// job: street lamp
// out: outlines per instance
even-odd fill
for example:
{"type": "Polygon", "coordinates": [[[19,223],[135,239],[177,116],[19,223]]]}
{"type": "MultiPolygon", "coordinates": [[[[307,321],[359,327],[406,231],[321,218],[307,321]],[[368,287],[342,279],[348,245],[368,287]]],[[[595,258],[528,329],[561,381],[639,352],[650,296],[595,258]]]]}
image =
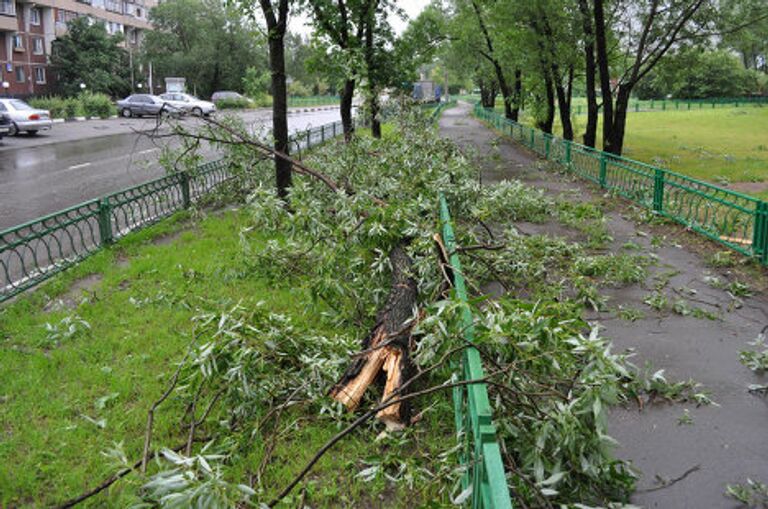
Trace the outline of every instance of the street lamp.
{"type": "Polygon", "coordinates": [[[137,86],[137,87],[140,91],[143,87],[142,83],[138,83],[137,86]]]}
{"type": "Polygon", "coordinates": [[[4,95],[8,96],[8,90],[10,86],[10,83],[7,81],[3,81],[2,83],[2,87],[4,91],[4,95]]]}
{"type": "Polygon", "coordinates": [[[86,88],[86,84],[82,82],[81,82],[79,86],[81,90],[81,92],[84,92],[86,88]]]}

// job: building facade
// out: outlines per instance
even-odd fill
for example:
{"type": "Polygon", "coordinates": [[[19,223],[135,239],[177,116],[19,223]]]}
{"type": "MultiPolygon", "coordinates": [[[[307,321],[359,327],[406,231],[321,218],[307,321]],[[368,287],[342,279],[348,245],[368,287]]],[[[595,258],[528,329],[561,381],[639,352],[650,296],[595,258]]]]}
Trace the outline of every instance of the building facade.
{"type": "Polygon", "coordinates": [[[155,0],[0,0],[0,83],[8,84],[8,88],[0,93],[21,97],[44,95],[51,92],[55,78],[49,70],[49,61],[52,43],[55,38],[66,33],[68,22],[77,17],[86,16],[95,21],[104,23],[109,34],[124,34],[126,48],[130,51],[136,50],[141,42],[143,32],[151,28],[148,18],[149,9],[156,4],[155,0]]]}

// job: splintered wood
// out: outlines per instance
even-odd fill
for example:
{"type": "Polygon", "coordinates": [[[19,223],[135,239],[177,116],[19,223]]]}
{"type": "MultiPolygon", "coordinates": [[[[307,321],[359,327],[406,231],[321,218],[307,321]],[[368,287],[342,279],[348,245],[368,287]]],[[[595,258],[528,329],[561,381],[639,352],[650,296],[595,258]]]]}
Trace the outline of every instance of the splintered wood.
{"type": "MultiPolygon", "coordinates": [[[[417,299],[417,288],[415,280],[409,276],[412,262],[401,246],[397,246],[390,252],[389,257],[392,268],[392,282],[386,304],[377,314],[377,323],[362,343],[362,349],[340,380],[330,391],[331,396],[352,411],[358,407],[368,387],[378,380],[384,380],[382,401],[386,400],[395,393],[395,398],[404,396],[406,392],[399,392],[412,369],[409,353],[411,332],[417,299]]],[[[403,429],[409,422],[410,410],[408,403],[403,402],[391,405],[378,412],[377,417],[391,430],[403,429]]]]}

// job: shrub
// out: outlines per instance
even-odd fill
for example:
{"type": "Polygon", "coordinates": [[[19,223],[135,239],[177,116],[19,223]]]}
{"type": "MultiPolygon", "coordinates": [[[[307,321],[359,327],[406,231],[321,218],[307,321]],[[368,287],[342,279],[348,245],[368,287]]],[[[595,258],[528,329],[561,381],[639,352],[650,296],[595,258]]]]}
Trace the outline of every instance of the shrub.
{"type": "Polygon", "coordinates": [[[81,102],[76,98],[67,98],[62,100],[63,102],[63,118],[70,119],[84,116],[84,111],[81,102]]]}
{"type": "Polygon", "coordinates": [[[251,107],[252,103],[249,99],[245,98],[228,98],[224,99],[216,100],[216,105],[218,109],[246,109],[251,107]]]}
{"type": "Polygon", "coordinates": [[[44,97],[32,99],[28,102],[32,107],[49,111],[51,118],[64,118],[65,110],[65,100],[59,97],[44,97]]]}
{"type": "Polygon", "coordinates": [[[78,96],[78,100],[82,105],[83,113],[88,117],[94,117],[107,118],[116,114],[116,109],[110,98],[106,94],[85,92],[78,96]]]}

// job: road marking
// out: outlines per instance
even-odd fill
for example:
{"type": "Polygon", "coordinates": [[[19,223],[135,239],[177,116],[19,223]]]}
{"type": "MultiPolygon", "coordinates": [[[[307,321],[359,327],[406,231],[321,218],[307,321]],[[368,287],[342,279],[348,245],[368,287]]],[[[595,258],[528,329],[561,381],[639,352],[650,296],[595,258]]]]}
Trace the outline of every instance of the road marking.
{"type": "Polygon", "coordinates": [[[153,149],[149,149],[138,152],[138,154],[145,154],[153,152],[159,150],[158,148],[151,148],[153,149]]]}
{"type": "Polygon", "coordinates": [[[69,170],[78,169],[90,166],[93,163],[89,162],[88,162],[68,167],[69,170]]]}

